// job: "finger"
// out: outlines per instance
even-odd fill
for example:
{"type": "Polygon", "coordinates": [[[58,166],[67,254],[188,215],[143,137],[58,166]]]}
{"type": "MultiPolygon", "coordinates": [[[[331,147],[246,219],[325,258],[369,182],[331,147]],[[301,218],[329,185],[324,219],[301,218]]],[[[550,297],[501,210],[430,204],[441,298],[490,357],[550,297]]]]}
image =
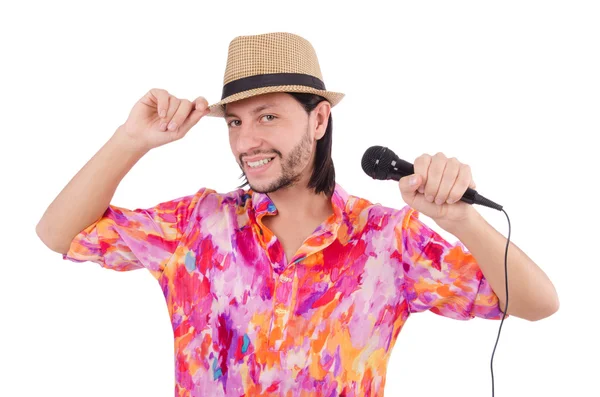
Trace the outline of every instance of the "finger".
{"type": "Polygon", "coordinates": [[[421,175],[415,174],[410,175],[402,177],[399,181],[399,187],[402,195],[406,202],[412,202],[412,201],[416,195],[416,192],[419,186],[422,179],[421,175]]]}
{"type": "Polygon", "coordinates": [[[431,156],[427,154],[423,154],[416,159],[414,163],[414,173],[420,175],[419,187],[418,189],[419,193],[424,193],[425,184],[427,183],[427,177],[428,169],[430,165],[431,161],[431,156]]]}
{"type": "Polygon", "coordinates": [[[435,197],[435,202],[438,206],[444,204],[447,200],[449,194],[456,182],[459,172],[461,164],[456,158],[451,158],[446,161],[445,166],[440,184],[437,193],[435,197]]]}
{"type": "Polygon", "coordinates": [[[447,159],[443,153],[438,152],[435,156],[432,157],[427,176],[427,180],[424,191],[425,197],[427,201],[432,203],[437,194],[442,178],[444,171],[446,165],[447,159]]]}
{"type": "Polygon", "coordinates": [[[180,128],[180,132],[181,131],[185,133],[191,129],[195,124],[197,124],[200,119],[210,112],[209,108],[203,109],[202,107],[199,109],[194,109],[183,123],[180,128]]]}
{"type": "Polygon", "coordinates": [[[169,128],[168,127],[171,122],[174,115],[179,107],[181,100],[177,98],[174,96],[170,95],[169,101],[169,105],[166,116],[165,117],[160,127],[161,131],[165,131],[169,128]]]}
{"type": "Polygon", "coordinates": [[[195,109],[202,111],[207,108],[208,108],[208,102],[204,97],[200,96],[194,100],[195,109]]]}
{"type": "Polygon", "coordinates": [[[476,189],[476,184],[473,179],[472,179],[469,185],[470,188],[475,189],[476,189]]]}
{"type": "Polygon", "coordinates": [[[180,102],[179,106],[168,125],[168,131],[176,131],[183,123],[190,113],[193,107],[192,103],[189,100],[183,99],[180,102]]]}
{"type": "Polygon", "coordinates": [[[460,200],[466,191],[469,186],[470,181],[472,181],[470,166],[463,164],[459,167],[459,172],[455,183],[448,197],[447,202],[448,204],[452,204],[460,200]]]}
{"type": "Polygon", "coordinates": [[[169,107],[169,99],[170,95],[166,90],[162,89],[155,88],[150,90],[150,92],[156,100],[157,104],[157,113],[161,119],[166,116],[167,112],[166,112],[169,107]]]}

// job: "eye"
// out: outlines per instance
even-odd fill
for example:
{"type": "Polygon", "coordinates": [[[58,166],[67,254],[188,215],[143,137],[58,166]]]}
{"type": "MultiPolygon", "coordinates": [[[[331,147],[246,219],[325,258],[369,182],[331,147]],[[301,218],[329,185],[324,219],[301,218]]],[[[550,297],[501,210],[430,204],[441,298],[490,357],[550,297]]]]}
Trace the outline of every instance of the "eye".
{"type": "MultiPolygon", "coordinates": [[[[239,120],[233,120],[228,123],[227,124],[228,127],[237,126],[239,126],[239,124],[235,125],[234,123],[232,126],[232,123],[239,122],[239,120]]],[[[269,117],[273,118],[268,121],[271,121],[277,117],[273,115],[271,115],[267,114],[269,115],[264,115],[260,118],[269,117]]]]}

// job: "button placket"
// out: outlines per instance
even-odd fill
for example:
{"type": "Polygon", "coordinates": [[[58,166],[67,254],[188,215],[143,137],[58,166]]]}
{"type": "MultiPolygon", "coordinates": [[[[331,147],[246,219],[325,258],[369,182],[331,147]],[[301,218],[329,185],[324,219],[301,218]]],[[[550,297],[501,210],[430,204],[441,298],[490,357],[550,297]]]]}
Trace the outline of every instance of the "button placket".
{"type": "Polygon", "coordinates": [[[287,334],[287,325],[296,300],[297,290],[296,265],[289,266],[280,274],[275,273],[274,294],[274,305],[268,339],[270,350],[279,350],[287,334]]]}

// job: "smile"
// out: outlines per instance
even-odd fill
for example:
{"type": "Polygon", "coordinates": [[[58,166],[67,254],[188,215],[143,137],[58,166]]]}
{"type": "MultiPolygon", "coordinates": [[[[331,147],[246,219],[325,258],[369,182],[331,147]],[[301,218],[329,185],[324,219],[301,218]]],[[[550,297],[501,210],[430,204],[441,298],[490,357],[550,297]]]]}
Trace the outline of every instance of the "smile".
{"type": "Polygon", "coordinates": [[[273,160],[274,158],[267,158],[256,161],[248,162],[245,163],[251,168],[257,168],[266,164],[273,160]]]}

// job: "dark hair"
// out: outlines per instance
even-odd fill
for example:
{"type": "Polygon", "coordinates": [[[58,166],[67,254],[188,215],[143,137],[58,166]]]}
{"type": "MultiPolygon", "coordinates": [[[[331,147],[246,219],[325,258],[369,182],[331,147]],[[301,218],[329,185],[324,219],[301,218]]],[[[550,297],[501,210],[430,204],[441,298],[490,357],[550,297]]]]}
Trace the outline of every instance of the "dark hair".
{"type": "MultiPolygon", "coordinates": [[[[330,198],[335,188],[335,171],[332,156],[332,115],[330,111],[327,128],[322,138],[317,141],[315,157],[312,174],[307,187],[314,189],[316,194],[323,192],[330,198]]],[[[308,114],[315,109],[318,104],[326,99],[324,97],[310,93],[304,93],[286,92],[297,100],[301,104],[308,114]]],[[[248,181],[244,177],[244,183],[237,188],[242,188],[248,185],[248,181]]],[[[240,178],[246,176],[243,172],[240,178]]]]}

